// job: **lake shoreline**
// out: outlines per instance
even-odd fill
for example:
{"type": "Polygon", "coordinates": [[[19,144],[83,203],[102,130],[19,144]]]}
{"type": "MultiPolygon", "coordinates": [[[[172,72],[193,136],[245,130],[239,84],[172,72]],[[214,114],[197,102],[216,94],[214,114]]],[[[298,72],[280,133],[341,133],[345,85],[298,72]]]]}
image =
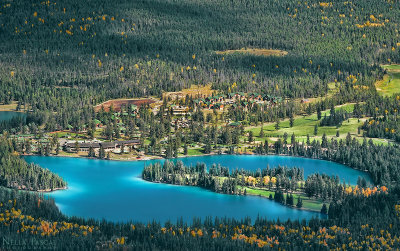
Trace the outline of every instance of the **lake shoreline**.
{"type": "Polygon", "coordinates": [[[295,206],[286,205],[275,201],[265,196],[253,194],[245,194],[247,195],[241,194],[232,194],[218,193],[200,186],[182,185],[178,185],[164,182],[156,181],[152,181],[144,179],[140,176],[138,176],[142,181],[150,183],[160,184],[173,186],[180,187],[194,187],[208,191],[213,193],[226,195],[233,196],[250,196],[261,197],[264,199],[274,202],[278,204],[286,207],[291,209],[298,210],[306,211],[310,212],[319,213],[322,215],[322,213],[318,210],[313,209],[304,207],[300,208],[299,208],[295,206]]]}
{"type": "MultiPolygon", "coordinates": [[[[297,210],[301,210],[305,211],[314,212],[322,214],[320,210],[317,210],[309,208],[304,207],[300,208],[299,208],[295,206],[283,205],[285,204],[279,203],[280,204],[291,209],[297,210]]],[[[255,196],[264,198],[270,200],[272,200],[268,198],[268,197],[260,195],[252,194],[247,194],[244,196],[255,196]]],[[[277,201],[276,203],[278,203],[277,201]]]]}
{"type": "Polygon", "coordinates": [[[61,190],[68,190],[68,187],[66,186],[64,187],[63,187],[51,189],[38,190],[35,192],[49,193],[61,190]]]}
{"type": "MultiPolygon", "coordinates": [[[[249,153],[236,154],[220,153],[222,154],[214,153],[207,154],[191,155],[183,156],[179,156],[175,158],[167,158],[159,156],[154,156],[137,159],[118,159],[114,158],[106,159],[101,159],[94,157],[80,156],[62,155],[64,154],[45,156],[43,157],[57,157],[80,158],[84,159],[103,160],[110,161],[133,162],[139,161],[160,160],[171,160],[183,158],[197,157],[212,156],[226,155],[239,156],[276,156],[289,157],[300,158],[325,161],[345,166],[351,169],[359,171],[364,173],[370,176],[367,170],[364,170],[353,168],[345,164],[331,160],[324,159],[320,158],[311,158],[303,156],[296,156],[285,154],[247,154],[249,153]]],[[[43,156],[36,154],[30,154],[24,153],[26,154],[19,154],[22,156],[43,156]]]]}
{"type": "MultiPolygon", "coordinates": [[[[142,172],[143,166],[153,163],[163,163],[165,160],[152,160],[147,163],[136,161],[98,161],[94,158],[84,158],[76,156],[64,156],[64,158],[48,158],[34,154],[25,154],[27,163],[35,163],[54,172],[67,180],[68,184],[64,191],[54,193],[50,190],[38,191],[54,198],[63,213],[83,217],[93,217],[97,218],[104,217],[111,220],[119,221],[132,219],[148,221],[148,212],[159,214],[162,210],[153,208],[153,200],[169,202],[173,201],[173,205],[168,204],[167,208],[171,207],[171,211],[167,215],[175,220],[175,211],[182,207],[195,210],[197,216],[202,217],[228,214],[230,217],[249,216],[255,219],[259,214],[276,219],[288,218],[292,219],[317,217],[326,218],[324,214],[320,214],[321,206],[317,203],[323,203],[318,199],[305,197],[303,193],[299,195],[303,200],[303,205],[301,209],[269,198],[270,192],[274,197],[274,190],[266,191],[253,190],[250,185],[247,189],[247,193],[242,192],[235,195],[252,195],[252,197],[240,196],[225,196],[228,192],[220,190],[216,191],[194,185],[189,185],[179,182],[180,186],[158,181],[163,184],[151,185],[151,181],[142,178],[142,172]],[[107,208],[111,205],[117,205],[119,216],[112,215],[100,208],[107,208]],[[215,212],[206,206],[201,210],[197,209],[203,207],[204,203],[215,206],[224,210],[215,212]],[[99,208],[92,212],[87,212],[86,207],[91,207],[95,200],[99,208]],[[151,200],[138,207],[136,199],[142,201],[145,197],[151,200]],[[116,200],[127,189],[128,199],[116,200]],[[134,207],[138,214],[137,216],[133,215],[130,210],[124,209],[134,207]],[[107,187],[98,187],[104,183],[107,187]],[[118,194],[111,194],[114,189],[118,194]],[[149,205],[152,209],[147,209],[149,205]],[[176,188],[167,186],[172,185],[176,188]]],[[[213,163],[219,163],[224,166],[249,169],[254,171],[259,167],[265,167],[267,162],[271,166],[298,166],[308,168],[308,175],[315,170],[330,174],[337,174],[341,177],[348,177],[354,185],[356,175],[364,175],[353,171],[342,165],[336,167],[328,162],[307,161],[307,158],[302,158],[279,155],[250,155],[206,154],[210,157],[200,156],[186,156],[198,158],[187,158],[183,156],[171,161],[175,162],[181,160],[187,165],[194,165],[198,162],[202,162],[209,166],[213,163]]],[[[191,213],[185,213],[184,218],[189,221],[192,219],[191,213]]],[[[294,206],[298,196],[294,195],[294,206]]],[[[161,221],[169,220],[162,216],[161,221]]],[[[327,206],[330,201],[325,201],[327,206]]]]}
{"type": "Polygon", "coordinates": [[[18,110],[16,109],[17,105],[17,103],[13,103],[9,104],[0,104],[0,112],[9,112],[24,113],[28,112],[28,109],[22,108],[18,110]]]}
{"type": "Polygon", "coordinates": [[[2,186],[3,187],[14,190],[28,192],[46,193],[49,193],[61,190],[67,190],[69,189],[68,186],[53,188],[55,189],[45,189],[33,190],[21,188],[16,187],[12,187],[2,186]]]}

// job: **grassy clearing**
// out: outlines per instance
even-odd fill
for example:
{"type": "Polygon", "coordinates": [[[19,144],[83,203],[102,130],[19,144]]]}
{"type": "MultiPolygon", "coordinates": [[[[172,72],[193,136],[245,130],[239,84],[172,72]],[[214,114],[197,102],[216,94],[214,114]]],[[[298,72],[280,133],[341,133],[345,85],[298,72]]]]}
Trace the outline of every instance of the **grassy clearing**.
{"type": "Polygon", "coordinates": [[[189,88],[188,89],[184,89],[181,91],[185,96],[187,95],[191,96],[195,96],[196,94],[200,94],[210,96],[216,91],[211,88],[211,84],[209,84],[204,86],[198,85],[193,85],[189,88]]]}
{"type": "MultiPolygon", "coordinates": [[[[323,203],[321,200],[311,199],[310,198],[301,196],[301,197],[303,200],[303,208],[310,210],[316,211],[320,211],[323,205],[323,203]]],[[[300,195],[295,195],[294,203],[296,204],[298,200],[299,196],[300,195]]],[[[327,203],[327,206],[329,206],[329,203],[327,203]]]]}
{"type": "Polygon", "coordinates": [[[384,96],[390,96],[396,93],[400,93],[400,65],[383,65],[382,67],[387,70],[388,74],[384,76],[383,80],[377,81],[375,85],[376,88],[379,93],[384,96]]]}
{"type": "MultiPolygon", "coordinates": [[[[336,138],[336,132],[339,131],[339,135],[338,139],[345,139],[348,133],[357,138],[361,142],[363,141],[362,132],[358,135],[358,127],[362,125],[367,118],[358,119],[356,118],[351,118],[343,122],[341,127],[330,126],[318,127],[318,131],[317,135],[314,135],[314,126],[319,123],[316,112],[314,114],[307,116],[299,116],[295,117],[294,125],[290,128],[289,118],[280,122],[280,130],[275,130],[275,123],[270,123],[264,124],[263,128],[265,137],[263,138],[259,137],[261,126],[253,127],[247,127],[245,131],[252,131],[254,136],[255,141],[265,141],[266,137],[271,142],[275,141],[286,133],[288,134],[288,142],[290,145],[291,141],[290,136],[294,133],[296,136],[296,140],[301,142],[306,140],[309,134],[311,142],[314,139],[321,140],[324,133],[326,134],[328,139],[336,138]]],[[[336,107],[336,110],[343,109],[350,112],[354,109],[354,104],[347,104],[336,107]]],[[[387,145],[388,141],[384,139],[372,139],[374,143],[387,145]]],[[[322,112],[322,118],[324,115],[329,116],[330,112],[329,109],[322,112]]],[[[246,136],[241,138],[246,140],[246,136]]]]}
{"type": "Polygon", "coordinates": [[[246,191],[247,194],[252,195],[256,195],[264,197],[269,198],[270,194],[273,198],[274,197],[275,193],[275,192],[267,190],[258,189],[254,188],[245,187],[246,191]]]}
{"type": "Polygon", "coordinates": [[[284,56],[288,54],[288,52],[280,50],[265,49],[249,48],[241,48],[243,49],[234,50],[216,51],[216,54],[221,55],[226,55],[238,53],[245,54],[249,54],[257,56],[284,56]]]}
{"type": "Polygon", "coordinates": [[[188,152],[187,156],[201,155],[205,154],[202,151],[204,150],[201,148],[188,148],[188,152]]]}
{"type": "MultiPolygon", "coordinates": [[[[314,136],[314,129],[315,125],[319,123],[316,112],[314,114],[307,116],[296,116],[293,127],[290,127],[289,119],[280,122],[280,129],[278,130],[275,129],[275,123],[264,124],[263,129],[266,137],[276,137],[283,136],[285,132],[290,136],[294,133],[296,137],[300,137],[310,135],[310,137],[314,136]]],[[[348,132],[357,136],[357,128],[362,124],[365,119],[361,119],[359,120],[355,118],[351,118],[348,120],[343,122],[342,126],[339,128],[332,126],[318,127],[318,132],[316,136],[321,137],[324,133],[329,136],[335,136],[338,129],[341,137],[345,137],[348,132]]],[[[247,131],[252,131],[256,138],[262,140],[258,137],[260,132],[261,126],[249,128],[247,131]]],[[[348,104],[337,108],[338,109],[344,109],[350,111],[353,109],[354,105],[352,104],[348,104]]],[[[328,110],[322,112],[322,117],[325,115],[329,117],[330,111],[328,110]]]]}
{"type": "Polygon", "coordinates": [[[0,111],[16,111],[17,106],[17,102],[14,101],[10,104],[4,105],[0,105],[0,111]]]}
{"type": "MultiPolygon", "coordinates": [[[[294,195],[294,204],[296,205],[298,201],[298,198],[301,197],[303,201],[303,209],[311,210],[316,211],[320,211],[322,207],[323,203],[323,201],[315,199],[311,199],[303,195],[295,194],[294,195]]],[[[260,196],[268,198],[271,194],[273,198],[275,194],[275,192],[267,190],[254,188],[246,187],[245,187],[247,194],[250,195],[260,196]]]]}
{"type": "Polygon", "coordinates": [[[166,92],[163,94],[163,98],[167,97],[171,97],[172,100],[176,99],[176,97],[183,98],[185,98],[187,94],[188,95],[193,97],[197,97],[201,96],[205,97],[212,96],[214,92],[215,94],[217,91],[212,89],[211,87],[212,85],[210,84],[208,84],[203,86],[201,85],[191,85],[191,87],[187,89],[183,89],[182,91],[176,92],[166,92]]]}
{"type": "MultiPolygon", "coordinates": [[[[60,138],[67,138],[69,140],[75,140],[79,141],[89,139],[89,137],[84,133],[78,133],[66,131],[57,131],[59,132],[55,132],[58,136],[60,138]]],[[[55,133],[50,133],[53,134],[55,133]]]]}
{"type": "Polygon", "coordinates": [[[340,83],[330,82],[332,83],[328,83],[328,91],[326,96],[328,97],[332,97],[333,96],[340,91],[339,90],[340,83]]]}
{"type": "MultiPolygon", "coordinates": [[[[327,98],[333,97],[335,95],[339,92],[339,89],[340,83],[330,82],[332,83],[328,83],[328,91],[326,95],[321,97],[309,98],[310,103],[313,103],[320,102],[326,99],[327,98]]],[[[302,99],[300,98],[294,100],[299,103],[300,103],[302,99]]]]}

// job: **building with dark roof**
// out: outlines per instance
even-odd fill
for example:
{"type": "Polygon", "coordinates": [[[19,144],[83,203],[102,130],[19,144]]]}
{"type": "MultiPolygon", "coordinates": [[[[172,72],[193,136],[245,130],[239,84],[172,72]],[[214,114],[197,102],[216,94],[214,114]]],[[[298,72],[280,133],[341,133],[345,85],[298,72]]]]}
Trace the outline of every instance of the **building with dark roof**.
{"type": "MultiPolygon", "coordinates": [[[[89,152],[90,147],[91,147],[95,150],[99,150],[101,146],[106,151],[113,151],[119,148],[123,145],[126,146],[130,146],[139,145],[140,141],[136,139],[134,140],[119,141],[107,142],[78,142],[78,147],[80,152],[89,152]]],[[[76,146],[76,142],[69,142],[64,144],[64,147],[65,151],[70,152],[75,152],[77,151],[76,146]]]]}

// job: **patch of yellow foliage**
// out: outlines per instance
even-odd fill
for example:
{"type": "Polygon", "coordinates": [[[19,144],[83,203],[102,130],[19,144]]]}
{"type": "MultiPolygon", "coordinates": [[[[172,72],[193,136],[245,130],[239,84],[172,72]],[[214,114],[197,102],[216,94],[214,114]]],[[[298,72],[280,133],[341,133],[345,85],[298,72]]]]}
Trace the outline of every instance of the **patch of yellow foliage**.
{"type": "Polygon", "coordinates": [[[249,54],[257,56],[284,56],[288,54],[288,52],[280,50],[267,49],[247,48],[241,48],[243,49],[234,50],[216,51],[216,54],[221,55],[227,55],[237,53],[249,54]]]}

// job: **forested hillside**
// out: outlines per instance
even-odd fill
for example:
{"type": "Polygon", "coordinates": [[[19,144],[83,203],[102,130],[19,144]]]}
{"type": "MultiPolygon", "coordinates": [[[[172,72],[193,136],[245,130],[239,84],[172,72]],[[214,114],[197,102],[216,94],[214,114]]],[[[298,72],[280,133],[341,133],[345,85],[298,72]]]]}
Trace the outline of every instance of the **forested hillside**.
{"type": "Polygon", "coordinates": [[[50,191],[58,189],[62,189],[66,187],[66,182],[62,178],[46,169],[44,169],[37,165],[33,164],[28,164],[25,160],[21,159],[15,151],[14,147],[11,141],[1,136],[0,141],[0,186],[24,190],[39,191],[50,191]]]}
{"type": "Polygon", "coordinates": [[[28,103],[34,111],[41,111],[40,116],[44,122],[51,121],[62,127],[85,123],[93,117],[92,105],[111,98],[151,95],[159,96],[164,91],[174,91],[191,85],[212,83],[215,89],[225,91],[256,91],[287,97],[312,97],[327,94],[329,82],[340,82],[345,94],[373,92],[372,83],[384,73],[378,63],[399,62],[398,14],[398,3],[394,1],[360,1],[356,2],[340,1],[327,3],[316,1],[299,2],[294,0],[282,1],[199,1],[195,0],[139,1],[24,1],[5,1],[0,8],[1,55],[0,88],[5,91],[0,94],[0,101],[7,103],[17,99],[22,105],[28,103]],[[214,52],[243,47],[277,49],[289,52],[286,56],[274,57],[253,56],[246,54],[219,55],[214,52]],[[363,88],[354,89],[353,84],[363,88]]]}

